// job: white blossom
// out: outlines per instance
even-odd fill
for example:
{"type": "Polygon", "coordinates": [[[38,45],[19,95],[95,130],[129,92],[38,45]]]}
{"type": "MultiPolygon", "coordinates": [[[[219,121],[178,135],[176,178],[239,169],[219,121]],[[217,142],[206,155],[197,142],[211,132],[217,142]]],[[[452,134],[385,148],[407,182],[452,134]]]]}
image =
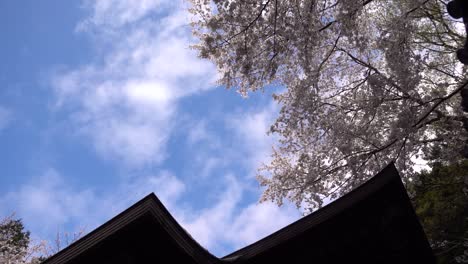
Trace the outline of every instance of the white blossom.
{"type": "Polygon", "coordinates": [[[457,93],[465,83],[466,70],[457,61],[454,55],[456,50],[463,45],[464,32],[460,32],[460,21],[453,21],[446,12],[444,2],[433,0],[399,0],[395,1],[377,0],[323,0],[319,1],[299,0],[290,1],[282,0],[237,0],[223,1],[191,0],[194,17],[193,32],[200,42],[193,46],[201,56],[215,62],[221,75],[219,83],[229,88],[236,88],[243,96],[273,83],[287,88],[283,93],[273,96],[282,109],[270,132],[280,135],[279,144],[274,148],[272,161],[264,166],[259,175],[260,183],[266,187],[263,198],[280,203],[286,198],[312,209],[320,207],[323,199],[343,194],[367,179],[391,161],[395,161],[402,175],[411,177],[415,156],[423,153],[427,159],[436,150],[439,161],[447,162],[461,158],[460,152],[467,137],[461,123],[463,115],[457,93]]]}
{"type": "MultiPolygon", "coordinates": [[[[43,241],[29,241],[29,234],[27,240],[29,244],[24,247],[15,245],[14,240],[15,238],[13,233],[8,230],[3,230],[5,231],[0,233],[0,264],[39,264],[40,262],[38,257],[42,254],[46,243],[43,241]]],[[[4,226],[13,221],[14,214],[0,219],[0,226],[4,226]]]]}

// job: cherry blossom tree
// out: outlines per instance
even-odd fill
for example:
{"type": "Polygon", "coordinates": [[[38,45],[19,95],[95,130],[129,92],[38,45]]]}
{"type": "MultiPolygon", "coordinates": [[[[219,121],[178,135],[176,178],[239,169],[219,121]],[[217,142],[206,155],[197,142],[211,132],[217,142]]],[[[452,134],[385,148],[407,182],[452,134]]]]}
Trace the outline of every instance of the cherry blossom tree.
{"type": "Polygon", "coordinates": [[[45,242],[40,242],[36,243],[31,241],[30,236],[30,232],[24,229],[24,225],[20,219],[15,219],[13,214],[0,220],[0,263],[11,264],[36,264],[40,263],[42,259],[39,256],[42,252],[44,248],[45,242]]]}
{"type": "Polygon", "coordinates": [[[43,262],[44,260],[70,245],[82,237],[85,233],[85,229],[81,228],[77,231],[72,233],[64,232],[57,232],[54,240],[49,242],[45,241],[35,241],[30,238],[30,232],[26,230],[21,219],[16,219],[14,213],[8,216],[0,219],[0,264],[38,264],[43,262]]]}
{"type": "Polygon", "coordinates": [[[215,63],[220,73],[219,83],[228,88],[235,88],[243,95],[273,85],[284,87],[283,91],[274,95],[274,99],[281,105],[281,112],[269,131],[280,136],[279,142],[273,149],[271,162],[260,168],[258,177],[265,190],[262,200],[271,200],[281,204],[285,198],[312,210],[320,207],[324,198],[333,199],[347,192],[367,179],[393,160],[402,174],[410,179],[417,159],[431,158],[443,163],[461,159],[467,136],[462,124],[465,119],[460,106],[460,97],[456,95],[467,85],[466,70],[456,59],[456,50],[464,44],[463,22],[452,19],[446,12],[446,3],[440,0],[261,0],[232,0],[228,1],[191,0],[192,26],[194,36],[199,40],[193,47],[199,52],[199,56],[215,63]]]}

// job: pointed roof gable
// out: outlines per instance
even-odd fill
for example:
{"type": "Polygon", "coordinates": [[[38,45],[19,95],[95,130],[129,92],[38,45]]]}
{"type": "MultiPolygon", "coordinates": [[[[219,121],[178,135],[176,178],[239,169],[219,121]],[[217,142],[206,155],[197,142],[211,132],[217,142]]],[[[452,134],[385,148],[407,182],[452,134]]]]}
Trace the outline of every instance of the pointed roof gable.
{"type": "Polygon", "coordinates": [[[127,209],[96,229],[77,241],[46,260],[43,264],[81,263],[75,259],[85,258],[85,254],[90,254],[93,248],[98,247],[102,247],[102,244],[110,243],[110,240],[120,239],[123,240],[128,238],[128,232],[143,232],[156,226],[160,228],[162,232],[152,241],[145,240],[144,243],[153,243],[155,247],[159,247],[163,245],[175,247],[174,251],[186,256],[183,259],[191,259],[191,263],[217,263],[218,259],[207,251],[186,232],[177,222],[159,200],[153,192],[127,209]],[[123,229],[130,227],[130,230],[123,229]],[[168,236],[160,236],[164,234],[168,236]]]}
{"type": "Polygon", "coordinates": [[[403,184],[393,162],[378,174],[354,190],[319,210],[250,245],[221,258],[215,257],[201,246],[180,226],[154,194],[149,195],[87,235],[47,260],[44,264],[68,264],[108,262],[113,257],[112,263],[147,263],[158,258],[163,259],[172,256],[174,263],[273,263],[279,262],[300,263],[308,259],[314,259],[314,263],[340,263],[347,262],[372,263],[434,263],[433,255],[424,233],[411,204],[403,184]]]}
{"type": "Polygon", "coordinates": [[[388,263],[434,263],[432,251],[423,230],[413,209],[405,188],[393,163],[391,163],[379,173],[360,186],[338,199],[313,213],[254,243],[227,255],[222,259],[238,263],[267,263],[287,261],[298,264],[301,259],[312,258],[315,263],[388,263]]]}

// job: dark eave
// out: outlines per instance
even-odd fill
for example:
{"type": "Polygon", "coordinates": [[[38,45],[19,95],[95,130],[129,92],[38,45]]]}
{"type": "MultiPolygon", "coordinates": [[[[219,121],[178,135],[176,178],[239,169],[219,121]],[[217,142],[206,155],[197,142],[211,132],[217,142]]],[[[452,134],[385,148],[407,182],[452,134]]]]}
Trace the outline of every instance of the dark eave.
{"type": "MultiPolygon", "coordinates": [[[[335,216],[375,193],[384,188],[387,184],[397,182],[401,185],[400,187],[405,190],[394,164],[390,163],[387,167],[360,186],[356,188],[347,194],[315,212],[291,224],[260,240],[243,248],[223,257],[222,260],[230,262],[235,262],[239,259],[245,260],[267,251],[280,244],[284,243],[289,240],[314,227],[329,220],[335,216]]],[[[413,218],[417,219],[416,214],[413,218]]]]}
{"type": "MultiPolygon", "coordinates": [[[[171,244],[171,248],[177,248],[176,255],[184,257],[185,262],[196,263],[234,263],[238,264],[259,263],[270,263],[278,260],[277,256],[293,263],[300,263],[291,260],[290,252],[298,252],[305,255],[312,254],[309,248],[302,248],[300,243],[307,245],[320,238],[335,239],[351,244],[339,244],[338,251],[350,248],[356,243],[365,242],[368,248],[373,248],[375,238],[379,241],[383,241],[384,254],[395,252],[400,255],[392,255],[388,260],[394,261],[399,257],[410,259],[423,257],[430,260],[432,255],[429,245],[412,207],[404,186],[394,164],[391,163],[379,173],[352,191],[317,211],[254,243],[230,254],[220,259],[211,254],[194,240],[177,222],[154,194],[149,195],[68,247],[46,260],[43,264],[66,264],[87,263],[97,254],[104,255],[101,245],[107,245],[106,249],[115,250],[111,241],[123,241],[119,234],[134,234],[138,243],[142,240],[141,233],[129,231],[128,227],[137,226],[141,232],[145,232],[147,240],[140,243],[147,243],[148,247],[144,250],[137,246],[135,251],[152,251],[159,244],[171,244]],[[354,242],[354,235],[348,241],[343,234],[354,234],[348,230],[363,230],[367,232],[380,231],[367,236],[362,235],[359,241],[354,242]],[[394,237],[411,242],[401,250],[400,241],[392,242],[394,237]],[[400,219],[403,225],[394,225],[386,220],[400,219]],[[363,218],[370,225],[376,226],[381,229],[372,229],[368,226],[363,226],[363,218]],[[357,229],[345,229],[349,219],[357,229]],[[332,231],[338,229],[333,238],[328,231],[320,233],[323,229],[332,231]],[[162,232],[156,234],[147,232],[156,227],[162,232]],[[392,210],[397,212],[396,216],[386,216],[392,210]],[[392,232],[403,232],[402,236],[394,236],[392,232]],[[393,252],[395,243],[399,247],[393,252]],[[367,214],[367,210],[372,213],[367,214]]],[[[331,249],[335,246],[329,247],[325,243],[323,249],[331,249]]],[[[126,250],[131,244],[124,244],[126,250]]],[[[307,256],[301,256],[300,262],[307,256]]],[[[138,261],[137,263],[146,263],[147,261],[138,261]]]]}
{"type": "MultiPolygon", "coordinates": [[[[150,213],[167,232],[180,247],[184,251],[197,263],[218,263],[219,259],[212,255],[190,236],[177,222],[159,200],[153,192],[130,207],[93,231],[61,251],[47,259],[43,264],[65,264],[104,240],[124,227],[130,224],[144,215],[150,213]]],[[[156,236],[154,239],[158,239],[156,236]]]]}

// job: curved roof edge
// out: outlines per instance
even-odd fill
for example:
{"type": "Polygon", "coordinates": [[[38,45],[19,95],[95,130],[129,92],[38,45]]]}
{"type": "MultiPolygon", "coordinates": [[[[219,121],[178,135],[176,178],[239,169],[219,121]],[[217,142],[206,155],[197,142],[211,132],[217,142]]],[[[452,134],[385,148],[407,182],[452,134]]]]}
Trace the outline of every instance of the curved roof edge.
{"type": "Polygon", "coordinates": [[[389,183],[397,181],[401,184],[401,188],[405,189],[398,172],[393,162],[392,162],[378,173],[368,180],[348,193],[316,211],[298,220],[266,237],[221,258],[222,260],[234,262],[240,258],[244,259],[248,259],[256,255],[266,251],[283,242],[290,239],[303,232],[319,224],[324,222],[350,207],[363,200],[367,197],[377,192],[389,183]]]}
{"type": "MultiPolygon", "coordinates": [[[[309,229],[323,223],[381,190],[388,185],[391,184],[403,190],[409,203],[409,198],[394,163],[392,162],[377,174],[358,187],[324,207],[314,212],[260,240],[236,251],[222,258],[218,258],[210,253],[188,234],[186,230],[182,228],[159,200],[153,192],[127,209],[66,248],[62,250],[45,261],[44,264],[65,264],[94,246],[119,230],[141,217],[150,213],[179,246],[185,252],[197,263],[236,263],[240,261],[247,260],[299,235],[309,229]]],[[[418,219],[413,210],[413,218],[418,219]]]]}
{"type": "Polygon", "coordinates": [[[198,263],[218,263],[219,259],[214,256],[210,253],[188,234],[186,230],[180,226],[177,222],[164,206],[154,193],[151,193],[116,216],[86,235],[62,250],[47,259],[43,264],[64,264],[78,256],[124,227],[146,214],[149,213],[156,218],[159,223],[182,249],[198,263]]]}

